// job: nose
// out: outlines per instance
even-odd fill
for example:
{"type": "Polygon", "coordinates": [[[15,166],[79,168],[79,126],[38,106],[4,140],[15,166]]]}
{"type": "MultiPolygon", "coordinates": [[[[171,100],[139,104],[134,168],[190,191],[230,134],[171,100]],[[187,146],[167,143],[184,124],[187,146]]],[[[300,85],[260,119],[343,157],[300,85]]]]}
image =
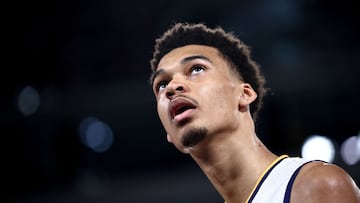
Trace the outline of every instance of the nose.
{"type": "Polygon", "coordinates": [[[174,79],[168,83],[166,91],[166,95],[168,99],[171,99],[176,95],[180,93],[186,92],[188,88],[187,87],[185,83],[180,81],[179,79],[175,80],[174,79]]]}

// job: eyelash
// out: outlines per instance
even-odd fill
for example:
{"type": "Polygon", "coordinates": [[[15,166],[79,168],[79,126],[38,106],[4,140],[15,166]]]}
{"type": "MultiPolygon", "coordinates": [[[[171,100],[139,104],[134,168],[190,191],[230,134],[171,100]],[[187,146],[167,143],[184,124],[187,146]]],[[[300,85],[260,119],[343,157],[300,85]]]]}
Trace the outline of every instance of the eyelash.
{"type": "MultiPolygon", "coordinates": [[[[158,84],[157,82],[156,89],[158,93],[160,91],[160,87],[164,85],[166,85],[167,87],[168,81],[160,81],[158,84]]],[[[166,88],[165,86],[164,88],[166,88]]]]}
{"type": "MultiPolygon", "coordinates": [[[[191,66],[190,70],[190,74],[196,69],[200,68],[203,70],[201,72],[205,70],[205,67],[201,65],[197,64],[196,64],[192,66],[191,66]]],[[[199,73],[198,71],[197,73],[199,73]]]]}
{"type": "MultiPolygon", "coordinates": [[[[204,66],[199,64],[194,64],[196,65],[191,66],[188,72],[189,72],[188,75],[198,74],[204,71],[205,71],[205,67],[204,66]],[[198,71],[195,73],[192,72],[195,71],[197,68],[198,70],[200,67],[201,71],[198,71]]],[[[166,87],[169,82],[170,81],[164,80],[162,81],[161,81],[156,84],[156,88],[157,92],[161,92],[160,91],[161,86],[166,85],[166,86],[162,88],[166,88],[166,87]]]]}

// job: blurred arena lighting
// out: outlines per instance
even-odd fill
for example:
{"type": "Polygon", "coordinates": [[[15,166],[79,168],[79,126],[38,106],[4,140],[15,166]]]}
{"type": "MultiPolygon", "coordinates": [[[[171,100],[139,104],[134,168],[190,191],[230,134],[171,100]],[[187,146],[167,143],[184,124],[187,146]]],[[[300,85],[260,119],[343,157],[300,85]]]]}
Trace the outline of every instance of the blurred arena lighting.
{"type": "Polygon", "coordinates": [[[39,107],[40,103],[40,97],[38,91],[34,88],[30,86],[25,86],[20,92],[18,96],[17,105],[18,109],[24,116],[28,116],[31,115],[36,112],[39,107]]]}
{"type": "Polygon", "coordinates": [[[358,136],[352,136],[348,138],[342,143],[341,148],[341,156],[344,162],[349,165],[353,165],[357,163],[360,159],[360,134],[359,132],[358,136]]]}
{"type": "Polygon", "coordinates": [[[112,146],[113,142],[113,134],[111,128],[105,123],[98,119],[94,117],[87,117],[81,121],[79,128],[79,132],[82,143],[87,147],[91,148],[93,151],[98,152],[104,152],[110,148],[112,146]]]}
{"type": "Polygon", "coordinates": [[[301,153],[303,158],[310,159],[322,160],[331,163],[333,162],[335,154],[335,147],[331,140],[327,137],[318,135],[313,135],[306,139],[302,147],[302,149],[301,153]]]}

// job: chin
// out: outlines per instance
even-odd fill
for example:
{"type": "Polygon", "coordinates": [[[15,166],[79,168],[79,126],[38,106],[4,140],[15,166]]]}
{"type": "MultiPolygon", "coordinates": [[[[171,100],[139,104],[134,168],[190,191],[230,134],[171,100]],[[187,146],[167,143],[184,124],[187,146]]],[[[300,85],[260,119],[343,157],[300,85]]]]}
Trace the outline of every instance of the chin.
{"type": "Polygon", "coordinates": [[[183,134],[182,138],[181,143],[184,148],[191,148],[195,146],[201,142],[203,140],[204,140],[208,133],[208,129],[204,127],[193,127],[193,128],[186,130],[183,134]]]}

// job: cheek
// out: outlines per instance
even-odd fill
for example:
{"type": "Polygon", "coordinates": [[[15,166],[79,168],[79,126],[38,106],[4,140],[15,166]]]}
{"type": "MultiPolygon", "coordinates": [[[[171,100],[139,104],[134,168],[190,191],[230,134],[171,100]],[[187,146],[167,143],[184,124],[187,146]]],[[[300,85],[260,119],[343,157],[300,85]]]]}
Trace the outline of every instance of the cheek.
{"type": "Polygon", "coordinates": [[[167,104],[163,101],[165,100],[160,100],[162,99],[158,100],[157,107],[157,109],[158,115],[163,125],[165,125],[165,121],[166,121],[168,116],[167,109],[167,104]]]}
{"type": "Polygon", "coordinates": [[[226,85],[218,85],[211,87],[208,86],[205,90],[201,91],[204,98],[208,98],[209,100],[210,107],[217,107],[213,110],[219,109],[221,113],[222,112],[225,112],[231,110],[237,110],[237,104],[236,97],[235,88],[233,85],[230,84],[226,85]]]}
{"type": "Polygon", "coordinates": [[[219,129],[225,128],[229,130],[230,129],[236,129],[238,126],[240,120],[239,119],[239,110],[236,97],[236,93],[228,87],[224,87],[224,90],[223,88],[215,92],[216,94],[216,99],[214,99],[213,108],[213,112],[211,112],[211,114],[213,125],[219,127],[219,129]]]}

